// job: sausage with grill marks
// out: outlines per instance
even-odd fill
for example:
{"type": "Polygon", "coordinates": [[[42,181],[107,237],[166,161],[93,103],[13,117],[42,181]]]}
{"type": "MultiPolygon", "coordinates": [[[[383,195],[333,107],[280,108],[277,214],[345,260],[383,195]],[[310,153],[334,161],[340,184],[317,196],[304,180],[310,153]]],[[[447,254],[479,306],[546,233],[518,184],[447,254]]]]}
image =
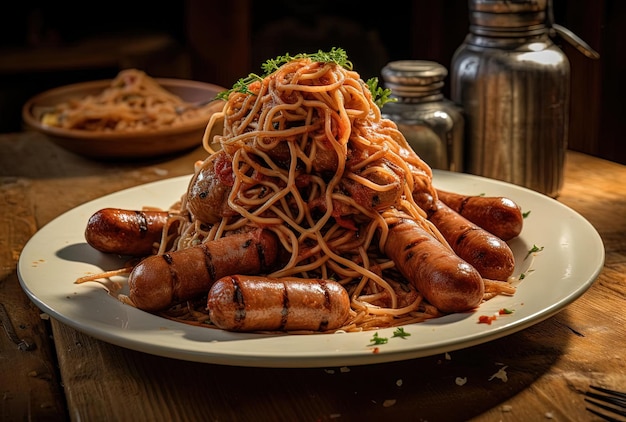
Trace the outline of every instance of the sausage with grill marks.
{"type": "Polygon", "coordinates": [[[457,255],[474,267],[484,278],[503,281],[513,274],[515,263],[513,252],[505,241],[471,222],[445,204],[441,201],[435,201],[433,210],[429,214],[428,219],[432,222],[450,245],[457,255]]]}
{"type": "Polygon", "coordinates": [[[383,215],[389,228],[388,235],[384,248],[386,255],[392,259],[401,273],[430,303],[441,311],[447,313],[463,312],[473,309],[481,303],[484,295],[484,282],[477,270],[457,255],[447,246],[442,243],[406,214],[398,213],[394,215],[383,215]]]}
{"type": "Polygon", "coordinates": [[[437,190],[437,195],[439,200],[478,226],[497,236],[502,240],[507,241],[512,239],[520,234],[523,227],[523,217],[520,206],[510,199],[505,197],[468,196],[441,190],[437,190]]]}
{"type": "Polygon", "coordinates": [[[257,229],[250,232],[235,234],[178,251],[148,257],[135,266],[129,276],[130,299],[137,308],[149,311],[158,311],[180,302],[208,292],[214,282],[224,276],[234,274],[251,274],[265,272],[274,267],[279,259],[279,242],[275,234],[268,230],[257,229]]]}
{"type": "MultiPolygon", "coordinates": [[[[104,208],[93,214],[88,220],[84,235],[88,244],[101,252],[135,256],[146,256],[154,253],[154,245],[161,241],[162,232],[169,218],[168,211],[150,211],[128,210],[116,208],[104,208]]],[[[174,230],[175,224],[170,228],[174,230]]]]}
{"type": "Polygon", "coordinates": [[[307,279],[291,277],[271,278],[255,276],[234,275],[222,278],[214,283],[209,292],[207,304],[211,321],[219,328],[232,331],[326,331],[340,328],[348,318],[350,310],[350,300],[345,288],[335,281],[318,279],[307,279]]]}
{"type": "Polygon", "coordinates": [[[226,154],[224,150],[221,150],[202,163],[202,167],[195,173],[190,182],[187,192],[187,202],[189,210],[197,219],[207,224],[215,224],[219,222],[222,217],[235,215],[235,212],[228,206],[228,197],[232,189],[234,181],[231,158],[226,154]]]}

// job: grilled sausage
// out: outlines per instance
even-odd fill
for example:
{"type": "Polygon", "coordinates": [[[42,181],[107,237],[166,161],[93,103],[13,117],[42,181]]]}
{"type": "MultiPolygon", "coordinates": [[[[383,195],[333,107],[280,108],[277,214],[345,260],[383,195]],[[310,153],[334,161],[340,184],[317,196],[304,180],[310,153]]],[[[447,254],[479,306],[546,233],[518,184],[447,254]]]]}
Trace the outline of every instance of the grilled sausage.
{"type": "Polygon", "coordinates": [[[386,255],[392,259],[401,273],[430,303],[441,311],[446,313],[463,312],[473,309],[481,303],[484,293],[484,282],[478,271],[433,236],[407,215],[399,213],[395,215],[384,215],[389,228],[388,236],[384,247],[386,255]]]}
{"type": "Polygon", "coordinates": [[[190,183],[187,193],[187,200],[189,211],[199,220],[207,224],[215,224],[219,222],[223,216],[234,215],[234,211],[229,208],[227,198],[231,191],[234,180],[230,158],[222,149],[209,159],[203,163],[201,168],[195,173],[190,183]]]}
{"type": "Polygon", "coordinates": [[[523,217],[520,206],[510,199],[505,197],[467,196],[441,190],[437,190],[438,199],[478,226],[490,232],[505,241],[507,241],[519,235],[523,227],[523,217]]]}
{"type": "Polygon", "coordinates": [[[88,244],[101,252],[135,256],[146,256],[154,253],[154,245],[161,240],[162,233],[169,216],[168,212],[162,211],[145,211],[127,210],[115,208],[106,208],[98,211],[89,218],[85,232],[85,238],[88,244]]]}
{"type": "Polygon", "coordinates": [[[215,282],[209,292],[207,304],[211,321],[219,328],[234,331],[290,331],[301,330],[326,331],[340,328],[348,318],[350,310],[350,300],[345,288],[335,281],[316,279],[307,279],[287,277],[279,278],[235,275],[224,277],[215,282]]]}
{"type": "Polygon", "coordinates": [[[265,272],[277,263],[279,255],[279,247],[277,238],[272,232],[258,229],[247,233],[235,234],[196,246],[169,253],[148,257],[135,266],[129,276],[130,299],[136,307],[148,311],[158,311],[179,302],[190,299],[200,294],[207,293],[215,280],[230,274],[245,274],[265,272]]]}
{"type": "Polygon", "coordinates": [[[476,225],[449,207],[441,201],[435,201],[434,211],[429,214],[429,220],[434,224],[456,253],[460,257],[474,267],[484,278],[504,281],[513,273],[515,264],[514,255],[505,241],[476,225]]]}
{"type": "MultiPolygon", "coordinates": [[[[350,197],[358,204],[366,209],[381,210],[394,206],[398,204],[403,193],[403,187],[405,183],[405,176],[402,171],[396,164],[384,159],[380,159],[373,162],[371,166],[379,167],[382,171],[374,171],[365,173],[361,176],[375,185],[382,187],[381,189],[374,189],[370,187],[362,182],[346,177],[342,178],[338,187],[346,196],[350,197]]],[[[355,175],[361,175],[361,172],[356,172],[355,175]]]]}

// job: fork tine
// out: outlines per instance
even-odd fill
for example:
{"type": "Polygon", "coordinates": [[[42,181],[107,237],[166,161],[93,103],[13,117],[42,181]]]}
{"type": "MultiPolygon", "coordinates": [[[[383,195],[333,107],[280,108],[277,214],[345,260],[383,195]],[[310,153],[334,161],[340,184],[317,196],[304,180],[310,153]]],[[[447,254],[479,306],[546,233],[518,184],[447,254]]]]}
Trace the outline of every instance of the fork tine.
{"type": "MultiPolygon", "coordinates": [[[[612,413],[622,416],[626,416],[626,412],[607,405],[587,398],[585,398],[585,401],[597,407],[612,413]]],[[[621,421],[610,416],[600,413],[592,408],[588,407],[586,409],[592,413],[603,418],[607,421],[612,422],[621,422],[621,421]]]]}
{"type": "MultiPolygon", "coordinates": [[[[626,393],[623,393],[595,386],[590,386],[591,389],[601,392],[605,394],[600,394],[589,391],[585,392],[585,401],[592,404],[613,414],[622,416],[626,416],[626,393]],[[610,404],[610,406],[604,403],[610,404]]],[[[587,407],[587,410],[609,422],[621,422],[619,420],[607,415],[601,413],[591,408],[587,407]]]]}
{"type": "Polygon", "coordinates": [[[622,398],[626,399],[626,393],[624,393],[604,388],[596,386],[591,385],[590,388],[604,393],[622,398]]]}
{"type": "Polygon", "coordinates": [[[588,397],[598,400],[626,409],[626,399],[625,399],[618,397],[603,395],[590,392],[585,395],[588,397]]]}
{"type": "Polygon", "coordinates": [[[599,417],[608,422],[624,422],[617,419],[611,417],[607,415],[601,413],[595,410],[588,407],[586,409],[591,413],[599,417]]]}

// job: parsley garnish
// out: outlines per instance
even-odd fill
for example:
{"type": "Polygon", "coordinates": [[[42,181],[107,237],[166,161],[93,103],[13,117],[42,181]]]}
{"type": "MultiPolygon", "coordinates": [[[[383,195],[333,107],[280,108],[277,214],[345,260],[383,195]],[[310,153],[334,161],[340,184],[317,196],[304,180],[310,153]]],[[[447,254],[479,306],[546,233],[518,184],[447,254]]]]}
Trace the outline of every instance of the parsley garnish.
{"type": "Polygon", "coordinates": [[[527,211],[523,213],[522,214],[522,215],[524,219],[528,217],[531,212],[532,211],[527,211]]]}
{"type": "Polygon", "coordinates": [[[524,259],[526,259],[533,253],[539,252],[543,250],[545,248],[543,247],[539,247],[535,245],[533,245],[533,246],[528,252],[524,259]]]}
{"type": "Polygon", "coordinates": [[[370,345],[377,345],[384,344],[388,343],[388,338],[383,337],[379,337],[378,332],[376,332],[370,340],[370,345]]]}
{"type": "Polygon", "coordinates": [[[284,64],[297,59],[308,58],[315,62],[326,63],[334,63],[349,70],[353,70],[353,64],[348,60],[347,53],[342,49],[333,47],[329,52],[325,52],[319,49],[317,53],[301,53],[294,56],[287,54],[268,60],[261,66],[264,71],[266,76],[272,73],[284,64]]]}
{"type": "Polygon", "coordinates": [[[412,334],[405,332],[403,327],[399,327],[393,332],[393,336],[391,337],[399,337],[404,339],[412,334]]]}
{"type": "MultiPolygon", "coordinates": [[[[370,340],[370,344],[367,346],[372,346],[376,345],[387,344],[389,340],[388,338],[379,336],[377,331],[370,340]]],[[[394,331],[391,338],[400,338],[405,339],[412,334],[406,332],[403,327],[397,327],[394,331]]]]}
{"type": "MultiPolygon", "coordinates": [[[[330,51],[326,52],[320,50],[315,53],[302,53],[292,56],[288,53],[273,59],[269,59],[261,65],[263,72],[260,76],[251,72],[247,77],[239,79],[230,90],[219,92],[216,97],[218,99],[227,100],[231,92],[238,92],[246,94],[254,94],[249,90],[249,86],[256,81],[260,81],[277,70],[283,65],[291,61],[299,59],[308,58],[315,62],[326,63],[334,63],[349,70],[353,70],[353,64],[348,58],[347,54],[344,49],[333,47],[330,51]]],[[[380,108],[388,102],[398,101],[396,99],[390,98],[391,90],[378,87],[378,78],[373,77],[366,82],[374,101],[380,108]]]]}
{"type": "Polygon", "coordinates": [[[390,98],[391,93],[391,89],[384,89],[378,86],[379,81],[377,77],[374,77],[367,80],[366,83],[372,95],[373,101],[377,104],[379,108],[382,108],[386,103],[391,102],[396,102],[397,98],[390,98]]]}

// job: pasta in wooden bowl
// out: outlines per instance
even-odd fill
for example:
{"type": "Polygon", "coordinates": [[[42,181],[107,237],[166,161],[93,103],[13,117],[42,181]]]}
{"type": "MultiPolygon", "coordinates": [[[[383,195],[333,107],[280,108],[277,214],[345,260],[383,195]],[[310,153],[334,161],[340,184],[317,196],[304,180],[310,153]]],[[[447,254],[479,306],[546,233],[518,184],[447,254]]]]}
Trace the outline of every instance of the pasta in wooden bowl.
{"type": "Polygon", "coordinates": [[[35,96],[24,104],[22,114],[26,126],[41,132],[58,145],[77,154],[96,159],[125,159],[161,156],[190,149],[201,145],[203,133],[212,114],[222,109],[223,101],[213,101],[217,94],[226,89],[216,85],[195,81],[179,79],[153,78],[138,69],[127,69],[122,71],[113,79],[79,83],[52,89],[35,96]]]}

